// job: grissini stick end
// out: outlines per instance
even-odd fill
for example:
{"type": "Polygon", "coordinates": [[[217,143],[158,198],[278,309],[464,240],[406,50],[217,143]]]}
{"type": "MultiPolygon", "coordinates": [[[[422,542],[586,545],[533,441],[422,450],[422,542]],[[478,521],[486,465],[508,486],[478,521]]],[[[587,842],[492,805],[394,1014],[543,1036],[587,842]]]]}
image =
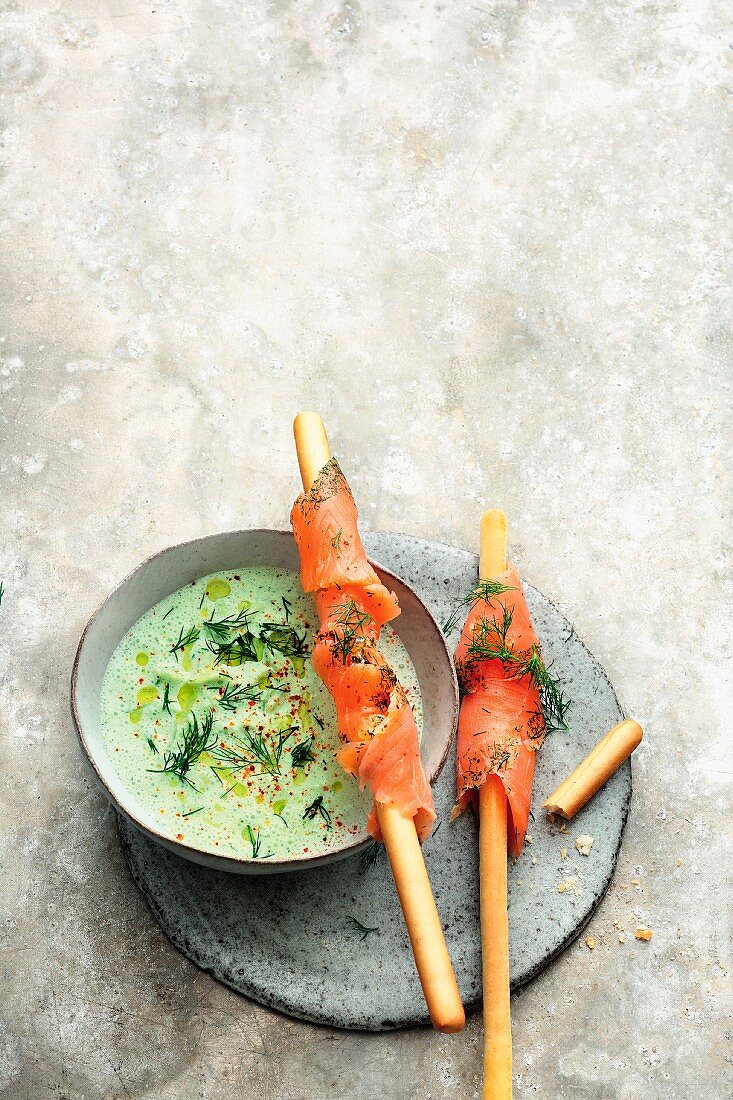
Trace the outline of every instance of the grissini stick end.
{"type": "Polygon", "coordinates": [[[543,807],[549,814],[558,815],[568,820],[574,816],[607,781],[643,740],[642,727],[632,719],[625,719],[610,730],[577,767],[543,803],[543,807]]]}
{"type": "Polygon", "coordinates": [[[303,485],[306,492],[310,489],[322,468],[331,459],[331,451],[323,420],[317,412],[306,411],[296,415],[293,426],[298,460],[303,485]]]}

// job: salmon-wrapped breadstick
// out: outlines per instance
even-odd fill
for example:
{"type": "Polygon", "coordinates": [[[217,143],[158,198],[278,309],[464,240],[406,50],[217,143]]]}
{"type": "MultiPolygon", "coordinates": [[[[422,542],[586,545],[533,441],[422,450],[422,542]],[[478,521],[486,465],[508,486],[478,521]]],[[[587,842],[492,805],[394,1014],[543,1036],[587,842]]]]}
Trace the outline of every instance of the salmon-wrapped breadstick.
{"type": "MultiPolygon", "coordinates": [[[[362,788],[368,786],[376,802],[396,805],[405,816],[413,818],[420,840],[427,838],[435,817],[432,794],[422,766],[417,728],[413,712],[396,675],[377,648],[381,626],[401,613],[396,597],[384,587],[368,561],[357,528],[357,509],[347,482],[333,457],[320,471],[309,491],[298,496],[290,517],[300,556],[303,589],[314,594],[320,625],[312,655],[313,665],[334,698],[342,746],[338,757],[344,769],[358,779],[362,788]]],[[[374,807],[368,819],[368,832],[381,840],[378,816],[374,807]]]]}
{"type": "Polygon", "coordinates": [[[455,655],[458,678],[463,695],[458,728],[457,765],[457,801],[454,817],[473,801],[491,773],[501,778],[508,802],[508,851],[517,858],[523,847],[529,817],[536,751],[540,748],[549,725],[563,726],[567,704],[542,659],[538,638],[533,628],[520,578],[511,564],[505,570],[480,584],[470,596],[471,605],[455,655]]]}

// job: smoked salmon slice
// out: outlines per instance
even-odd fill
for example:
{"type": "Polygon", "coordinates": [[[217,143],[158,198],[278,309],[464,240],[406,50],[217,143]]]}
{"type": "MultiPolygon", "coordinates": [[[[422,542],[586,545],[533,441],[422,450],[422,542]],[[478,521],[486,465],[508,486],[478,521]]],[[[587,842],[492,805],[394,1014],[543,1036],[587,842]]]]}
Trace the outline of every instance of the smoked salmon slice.
{"type": "Polygon", "coordinates": [[[521,580],[511,564],[504,573],[479,585],[470,597],[470,607],[455,654],[457,674],[463,696],[458,727],[457,764],[457,803],[452,816],[460,815],[492,773],[498,775],[504,787],[508,802],[507,844],[510,855],[517,858],[523,847],[529,818],[535,757],[549,728],[564,728],[567,703],[541,657],[539,640],[533,628],[521,580]]]}
{"type": "MultiPolygon", "coordinates": [[[[358,513],[350,488],[335,459],[331,459],[320,471],[310,490],[297,498],[290,517],[300,557],[303,590],[314,593],[320,626],[312,652],[313,666],[332,694],[336,707],[341,747],[338,759],[346,771],[357,778],[363,790],[367,785],[376,802],[396,805],[405,816],[413,818],[421,841],[428,836],[435,817],[432,793],[421,762],[418,730],[411,706],[395,674],[377,646],[381,627],[401,613],[396,597],[380,581],[368,560],[357,529],[358,513]]],[[[377,839],[382,839],[374,807],[367,822],[368,832],[377,839]]]]}

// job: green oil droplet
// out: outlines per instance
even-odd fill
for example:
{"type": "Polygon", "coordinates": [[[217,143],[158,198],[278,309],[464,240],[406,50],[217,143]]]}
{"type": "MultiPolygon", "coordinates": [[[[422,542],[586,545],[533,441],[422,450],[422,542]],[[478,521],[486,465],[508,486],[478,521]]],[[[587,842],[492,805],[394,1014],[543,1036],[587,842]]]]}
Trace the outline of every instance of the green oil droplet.
{"type": "Polygon", "coordinates": [[[215,601],[222,599],[229,595],[231,591],[231,586],[226,580],[219,578],[214,578],[206,585],[206,595],[210,600],[215,601]]]}
{"type": "Polygon", "coordinates": [[[189,681],[182,684],[177,694],[177,700],[182,709],[186,711],[190,710],[198,695],[198,689],[197,685],[189,681]]]}
{"type": "Polygon", "coordinates": [[[342,782],[337,780],[333,783],[331,788],[334,793],[336,793],[342,790],[343,786],[342,782]]]}
{"type": "Polygon", "coordinates": [[[249,610],[252,605],[252,602],[248,600],[242,600],[238,605],[238,611],[245,611],[249,610]]]}
{"type": "Polygon", "coordinates": [[[140,667],[144,667],[148,664],[149,660],[149,654],[145,652],[139,652],[135,658],[136,662],[140,667]]]}
{"type": "Polygon", "coordinates": [[[281,815],[287,803],[287,799],[279,799],[274,801],[272,805],[273,812],[277,815],[281,815]]]}
{"type": "Polygon", "coordinates": [[[293,665],[296,676],[300,677],[303,675],[305,667],[305,662],[303,658],[295,657],[292,660],[293,665]]]}
{"type": "Polygon", "coordinates": [[[302,785],[306,781],[306,776],[304,771],[298,770],[295,775],[293,779],[293,785],[298,786],[302,785]]]}
{"type": "Polygon", "coordinates": [[[133,710],[129,712],[129,718],[131,723],[135,724],[139,723],[144,713],[142,708],[138,707],[133,710]]]}
{"type": "Polygon", "coordinates": [[[140,689],[137,694],[137,701],[138,707],[142,707],[160,698],[157,689],[153,686],[145,686],[140,689]]]}

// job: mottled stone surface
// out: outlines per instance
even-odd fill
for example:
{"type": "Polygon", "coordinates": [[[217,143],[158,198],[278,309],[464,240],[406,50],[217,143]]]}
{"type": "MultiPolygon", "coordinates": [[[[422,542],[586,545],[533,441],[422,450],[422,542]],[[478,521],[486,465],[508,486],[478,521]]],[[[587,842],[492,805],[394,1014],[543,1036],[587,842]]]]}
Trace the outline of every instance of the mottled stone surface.
{"type": "Polygon", "coordinates": [[[248,1003],[194,968],[167,944],[125,870],[111,814],[81,760],[68,715],[67,677],[76,641],[91,608],[137,560],[169,542],[236,525],[282,526],[298,483],[288,419],[300,406],[320,406],[370,526],[473,547],[480,507],[497,502],[509,513],[518,568],[566,612],[648,734],[635,759],[635,792],[616,879],[589,928],[595,949],[580,941],[513,1001],[516,1095],[607,1100],[724,1098],[731,1094],[730,622],[721,612],[731,593],[730,141],[724,130],[732,35],[724,0],[574,0],[476,3],[182,0],[157,3],[0,1],[0,136],[2,509],[1,794],[3,942],[0,969],[0,1095],[11,1100],[221,1100],[232,1095],[282,1100],[477,1097],[480,1077],[480,1019],[452,1039],[421,1030],[372,1037],[305,1026],[248,1003]],[[637,925],[654,929],[649,944],[633,939],[637,925]]]}

